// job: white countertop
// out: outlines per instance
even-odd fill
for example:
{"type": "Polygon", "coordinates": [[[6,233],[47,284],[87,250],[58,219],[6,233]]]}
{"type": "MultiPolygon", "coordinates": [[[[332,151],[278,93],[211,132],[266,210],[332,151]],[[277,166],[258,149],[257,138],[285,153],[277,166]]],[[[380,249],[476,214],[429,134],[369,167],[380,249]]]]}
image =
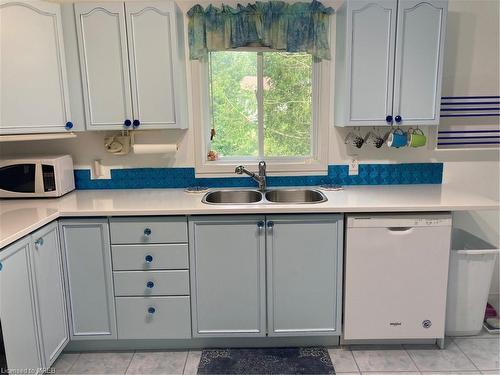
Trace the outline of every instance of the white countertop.
{"type": "Polygon", "coordinates": [[[463,191],[455,186],[447,185],[393,185],[391,186],[348,186],[342,191],[323,191],[328,198],[327,202],[316,204],[241,204],[208,205],[201,202],[202,193],[187,193],[182,189],[95,190],[82,190],[72,192],[61,198],[0,200],[0,249],[59,217],[178,215],[213,214],[326,213],[373,212],[458,211],[499,209],[498,201],[477,193],[463,191]]]}

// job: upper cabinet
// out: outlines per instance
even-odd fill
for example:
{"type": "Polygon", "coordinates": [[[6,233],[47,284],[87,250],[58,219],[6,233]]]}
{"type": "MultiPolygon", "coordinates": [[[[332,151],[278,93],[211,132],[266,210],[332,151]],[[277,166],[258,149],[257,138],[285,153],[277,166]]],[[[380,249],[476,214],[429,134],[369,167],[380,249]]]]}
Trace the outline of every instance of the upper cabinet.
{"type": "Polygon", "coordinates": [[[337,33],[335,101],[335,126],[416,125],[438,125],[439,121],[444,39],[447,9],[447,0],[360,0],[358,1],[346,1],[337,14],[337,33]]]}
{"type": "Polygon", "coordinates": [[[393,112],[395,121],[399,122],[397,116],[400,116],[402,125],[439,125],[441,93],[441,83],[447,9],[447,0],[424,1],[418,0],[405,0],[399,2],[396,44],[393,112]]]}
{"type": "Polygon", "coordinates": [[[40,1],[10,1],[0,0],[0,109],[0,134],[15,134],[68,131],[74,129],[70,113],[60,9],[60,4],[40,1]]]}
{"type": "Polygon", "coordinates": [[[75,12],[83,87],[86,122],[88,130],[122,129],[150,129],[187,128],[186,86],[182,15],[173,1],[162,2],[92,3],[75,3],[75,12]]]}

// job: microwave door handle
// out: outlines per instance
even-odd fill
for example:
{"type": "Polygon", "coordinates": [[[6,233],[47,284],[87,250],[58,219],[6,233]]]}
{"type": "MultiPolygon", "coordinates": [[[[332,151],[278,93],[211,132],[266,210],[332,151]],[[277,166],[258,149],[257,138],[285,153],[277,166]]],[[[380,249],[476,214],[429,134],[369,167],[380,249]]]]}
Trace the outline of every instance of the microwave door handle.
{"type": "Polygon", "coordinates": [[[44,184],[42,170],[42,166],[40,162],[36,163],[35,172],[35,193],[43,193],[44,191],[44,184]]]}

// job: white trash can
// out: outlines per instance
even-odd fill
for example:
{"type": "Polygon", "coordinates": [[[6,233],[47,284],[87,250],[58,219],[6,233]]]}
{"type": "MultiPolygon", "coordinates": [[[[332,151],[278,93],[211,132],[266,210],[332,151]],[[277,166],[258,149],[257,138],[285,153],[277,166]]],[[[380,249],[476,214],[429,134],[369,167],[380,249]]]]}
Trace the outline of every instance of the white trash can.
{"type": "Polygon", "coordinates": [[[481,331],[491,282],[497,255],[500,251],[490,244],[465,230],[453,228],[449,270],[445,332],[446,336],[459,336],[476,335],[481,331]]]}

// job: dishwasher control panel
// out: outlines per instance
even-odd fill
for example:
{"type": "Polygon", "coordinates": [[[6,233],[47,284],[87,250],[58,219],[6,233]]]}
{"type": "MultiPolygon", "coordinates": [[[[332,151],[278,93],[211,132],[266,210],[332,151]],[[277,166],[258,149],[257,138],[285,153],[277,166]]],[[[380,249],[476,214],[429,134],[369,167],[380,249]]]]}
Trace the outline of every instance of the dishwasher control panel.
{"type": "Polygon", "coordinates": [[[379,214],[377,215],[369,214],[349,215],[347,219],[347,226],[352,228],[357,227],[414,227],[439,226],[451,226],[452,221],[450,213],[446,212],[445,213],[417,214],[379,214]]]}

